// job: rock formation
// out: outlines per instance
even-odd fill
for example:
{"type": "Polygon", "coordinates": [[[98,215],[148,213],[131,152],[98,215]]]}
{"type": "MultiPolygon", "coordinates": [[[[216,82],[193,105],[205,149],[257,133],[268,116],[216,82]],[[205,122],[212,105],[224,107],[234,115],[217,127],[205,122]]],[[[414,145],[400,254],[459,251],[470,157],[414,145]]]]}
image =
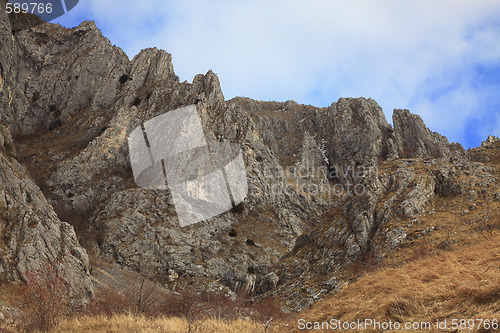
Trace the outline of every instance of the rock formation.
{"type": "Polygon", "coordinates": [[[47,272],[51,266],[56,265],[62,270],[64,279],[71,287],[72,295],[76,301],[87,301],[93,292],[89,271],[89,260],[86,252],[79,244],[73,227],[66,222],[60,221],[40,190],[28,176],[25,169],[13,158],[4,155],[5,152],[0,152],[0,214],[1,221],[0,228],[1,233],[0,242],[0,280],[5,281],[18,281],[26,278],[26,274],[32,271],[47,272]]]}
{"type": "MultiPolygon", "coordinates": [[[[214,281],[236,290],[263,296],[274,294],[289,295],[285,302],[289,309],[300,309],[327,294],[343,288],[337,272],[371,252],[383,256],[407,241],[411,229],[430,208],[432,200],[437,196],[469,195],[471,199],[487,195],[473,188],[494,184],[493,170],[482,163],[488,158],[482,152],[467,152],[460,146],[429,130],[420,118],[406,110],[394,110],[393,127],[388,124],[380,107],[374,100],[363,98],[342,98],[325,109],[293,102],[261,102],[239,97],[225,102],[217,76],[211,71],[196,76],[192,83],[180,82],[174,71],[171,54],[157,49],[145,49],[131,60],[100,33],[93,22],[84,22],[73,30],[46,23],[23,31],[12,28],[23,18],[0,11],[0,204],[0,276],[7,281],[20,280],[24,271],[57,261],[63,265],[75,293],[91,295],[87,254],[77,241],[75,230],[82,245],[94,255],[137,270],[167,285],[189,280],[199,283],[214,281]],[[131,131],[144,122],[166,112],[191,104],[196,104],[207,140],[229,142],[239,145],[243,152],[250,192],[244,203],[228,212],[198,224],[181,228],[169,190],[149,190],[138,188],[134,182],[126,139],[131,131]],[[300,287],[309,280],[322,281],[314,286],[300,287]]],[[[497,138],[489,138],[484,148],[497,144],[497,138]]]]}

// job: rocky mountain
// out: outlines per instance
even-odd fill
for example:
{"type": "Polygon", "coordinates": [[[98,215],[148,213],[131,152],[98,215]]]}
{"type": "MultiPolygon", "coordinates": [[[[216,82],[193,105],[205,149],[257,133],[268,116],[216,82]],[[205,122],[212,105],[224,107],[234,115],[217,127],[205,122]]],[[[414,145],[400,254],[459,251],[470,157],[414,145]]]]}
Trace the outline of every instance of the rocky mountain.
{"type": "MultiPolygon", "coordinates": [[[[394,110],[392,127],[386,120],[381,108],[374,100],[363,98],[342,98],[325,109],[293,102],[262,102],[240,97],[225,101],[217,76],[212,72],[196,76],[191,83],[179,81],[172,64],[172,56],[163,50],[145,49],[130,60],[122,50],[112,45],[92,22],[84,22],[71,30],[50,23],[17,30],[29,18],[0,11],[0,278],[7,283],[22,280],[26,271],[57,263],[62,265],[75,298],[87,301],[93,292],[88,258],[104,258],[118,266],[128,267],[173,289],[191,281],[203,288],[226,288],[258,297],[279,296],[287,309],[298,310],[342,288],[341,274],[348,265],[371,256],[383,259],[413,239],[423,216],[431,212],[436,198],[466,196],[471,200],[498,200],[498,173],[488,163],[489,155],[479,150],[468,151],[427,128],[420,117],[407,110],[394,110]],[[135,184],[128,151],[128,135],[145,121],[180,107],[195,104],[207,140],[235,143],[242,149],[250,193],[243,203],[225,213],[198,224],[180,227],[170,190],[141,189],[135,184]]],[[[486,143],[498,149],[497,138],[491,137],[486,143]]]]}

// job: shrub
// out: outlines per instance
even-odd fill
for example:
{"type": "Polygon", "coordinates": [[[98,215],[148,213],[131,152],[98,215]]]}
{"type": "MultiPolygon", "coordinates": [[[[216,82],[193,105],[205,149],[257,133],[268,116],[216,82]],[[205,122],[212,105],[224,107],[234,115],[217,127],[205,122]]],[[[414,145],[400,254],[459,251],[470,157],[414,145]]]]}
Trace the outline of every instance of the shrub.
{"type": "Polygon", "coordinates": [[[56,105],[55,104],[51,104],[49,108],[50,114],[51,112],[54,116],[54,118],[59,118],[61,114],[61,110],[58,110],[56,105]]]}
{"type": "MultiPolygon", "coordinates": [[[[90,302],[86,312],[87,317],[108,318],[115,318],[120,315],[133,316],[137,318],[156,318],[173,317],[185,321],[188,327],[181,331],[200,332],[200,323],[208,318],[217,318],[217,320],[235,320],[245,317],[260,322],[266,329],[271,326],[279,325],[287,320],[286,316],[270,297],[260,302],[255,302],[249,299],[233,299],[223,291],[202,291],[193,285],[185,286],[185,289],[176,292],[168,291],[163,288],[153,287],[150,281],[142,288],[141,283],[137,283],[123,291],[109,290],[100,290],[98,297],[90,302]],[[149,302],[142,302],[142,306],[137,306],[139,299],[145,300],[145,297],[136,297],[140,295],[153,295],[149,302]]],[[[251,270],[256,268],[248,268],[251,270]]]]}
{"type": "Polygon", "coordinates": [[[4,147],[7,153],[9,153],[13,151],[13,147],[9,144],[6,142],[4,142],[4,147]]]}
{"type": "Polygon", "coordinates": [[[133,106],[137,106],[141,103],[141,99],[138,97],[136,97],[133,102],[133,106]]]}
{"type": "Polygon", "coordinates": [[[129,308],[128,306],[130,303],[126,296],[114,289],[108,288],[103,288],[99,293],[98,297],[92,299],[87,306],[86,310],[86,314],[92,316],[106,316],[110,317],[113,315],[127,312],[129,308]]]}
{"type": "Polygon", "coordinates": [[[103,288],[99,293],[98,297],[94,298],[87,307],[86,311],[88,315],[93,315],[97,316],[101,315],[110,316],[118,314],[125,314],[130,313],[134,314],[155,315],[159,314],[162,309],[165,293],[158,284],[143,276],[137,283],[125,290],[119,290],[112,288],[103,288]]]}
{"type": "Polygon", "coordinates": [[[266,324],[270,324],[274,319],[274,322],[280,321],[284,321],[287,319],[287,315],[281,309],[276,302],[271,296],[257,303],[250,304],[250,308],[256,311],[254,313],[252,316],[254,319],[262,322],[266,322],[266,324]]]}
{"type": "Polygon", "coordinates": [[[108,232],[108,228],[106,224],[103,222],[101,222],[94,227],[95,241],[97,242],[98,246],[102,246],[104,243],[106,239],[106,236],[108,232]]]}
{"type": "Polygon", "coordinates": [[[236,237],[237,235],[237,231],[235,229],[231,229],[229,233],[229,236],[232,237],[236,237]]]}
{"type": "Polygon", "coordinates": [[[412,249],[412,257],[411,255],[412,260],[416,260],[424,257],[432,253],[432,246],[427,239],[423,239],[416,243],[415,245],[412,249]]]}
{"type": "Polygon", "coordinates": [[[18,325],[21,330],[32,331],[47,331],[57,324],[57,320],[63,316],[69,308],[69,288],[63,277],[63,273],[61,267],[57,264],[47,265],[38,270],[27,270],[23,276],[25,282],[21,286],[22,313],[20,321],[18,325]]]}
{"type": "Polygon", "coordinates": [[[358,261],[356,261],[350,264],[350,266],[353,271],[356,275],[362,275],[366,273],[372,272],[376,270],[378,266],[378,261],[375,254],[371,251],[363,251],[358,259],[358,261]]]}
{"type": "Polygon", "coordinates": [[[201,308],[197,305],[201,305],[200,294],[192,289],[187,289],[179,292],[166,295],[163,301],[161,309],[161,313],[164,315],[170,316],[187,318],[192,320],[201,316],[201,308]]]}
{"type": "Polygon", "coordinates": [[[246,242],[248,246],[249,245],[252,246],[256,246],[256,244],[251,238],[247,238],[246,242]]]}
{"type": "Polygon", "coordinates": [[[161,288],[158,284],[150,280],[145,277],[142,277],[140,283],[133,289],[128,291],[128,297],[132,302],[130,303],[131,309],[134,313],[146,313],[150,312],[155,311],[161,302],[162,301],[161,288]]]}
{"type": "Polygon", "coordinates": [[[106,127],[102,127],[99,131],[98,135],[102,135],[108,128],[108,126],[104,126],[106,127]]]}
{"type": "Polygon", "coordinates": [[[41,93],[39,91],[35,91],[32,96],[32,100],[33,102],[37,102],[39,100],[41,93]]]}
{"type": "Polygon", "coordinates": [[[62,121],[59,119],[58,119],[54,121],[49,125],[49,130],[51,131],[57,128],[62,126],[62,121]]]}
{"type": "Polygon", "coordinates": [[[128,79],[129,81],[129,76],[126,74],[124,74],[120,76],[119,80],[120,84],[123,84],[127,82],[128,79]]]}

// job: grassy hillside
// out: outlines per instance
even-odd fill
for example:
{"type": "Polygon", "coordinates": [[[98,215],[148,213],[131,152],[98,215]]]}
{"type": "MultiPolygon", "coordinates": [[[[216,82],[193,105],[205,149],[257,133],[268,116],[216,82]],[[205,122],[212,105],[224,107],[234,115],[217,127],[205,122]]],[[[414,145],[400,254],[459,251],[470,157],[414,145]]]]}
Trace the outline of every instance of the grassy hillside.
{"type": "MultiPolygon", "coordinates": [[[[297,316],[296,320],[302,319],[306,322],[326,322],[332,319],[347,322],[370,319],[380,322],[429,322],[433,324],[447,319],[450,326],[453,319],[476,319],[478,324],[480,319],[500,320],[500,232],[494,232],[487,235],[482,242],[445,253],[438,256],[430,256],[412,261],[398,268],[383,268],[367,274],[355,282],[348,285],[334,297],[323,301],[297,316]]],[[[479,330],[460,330],[460,332],[493,332],[493,330],[479,330]]],[[[365,330],[362,332],[380,332],[377,330],[365,330]]],[[[398,330],[384,330],[384,332],[395,332],[398,330]]],[[[428,332],[437,330],[419,330],[428,332]]]]}
{"type": "MultiPolygon", "coordinates": [[[[371,319],[380,323],[386,322],[413,323],[431,323],[432,329],[412,330],[416,332],[439,332],[443,330],[434,329],[436,322],[442,322],[446,319],[450,329],[453,319],[474,319],[475,329],[464,328],[455,332],[496,332],[492,329],[477,329],[480,319],[489,320],[500,320],[500,232],[492,231],[484,234],[483,240],[473,245],[464,246],[436,255],[428,255],[395,268],[383,267],[367,273],[356,281],[347,285],[343,290],[333,297],[326,299],[292,319],[267,321],[250,318],[224,319],[215,317],[202,319],[192,319],[185,317],[146,316],[138,314],[85,315],[61,320],[50,332],[230,332],[275,332],[304,331],[299,329],[307,323],[312,326],[316,322],[328,322],[333,319],[348,322],[371,319]]],[[[346,330],[357,332],[382,332],[382,330],[364,329],[346,330]]],[[[396,332],[399,330],[384,330],[384,332],[396,332]]],[[[15,331],[13,326],[10,331],[15,331]]]]}

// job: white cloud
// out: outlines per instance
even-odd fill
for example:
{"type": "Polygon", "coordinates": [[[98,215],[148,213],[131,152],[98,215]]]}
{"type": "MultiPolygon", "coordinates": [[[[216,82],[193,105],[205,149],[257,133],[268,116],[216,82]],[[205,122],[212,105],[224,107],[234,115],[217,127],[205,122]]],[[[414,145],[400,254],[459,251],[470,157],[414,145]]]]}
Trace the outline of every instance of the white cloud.
{"type": "Polygon", "coordinates": [[[450,140],[468,144],[464,130],[471,115],[483,112],[481,100],[497,93],[476,84],[475,66],[500,66],[500,2],[493,0],[472,1],[452,0],[413,2],[396,0],[364,1],[275,0],[233,1],[218,0],[208,1],[180,0],[172,1],[90,0],[87,5],[106,36],[132,56],[142,48],[156,46],[173,54],[174,67],[181,79],[191,80],[195,75],[213,69],[219,76],[226,98],[243,95],[258,99],[284,100],[291,99],[320,106],[328,105],[343,96],[362,96],[374,98],[384,109],[389,121],[393,108],[410,108],[413,112],[421,114],[431,128],[450,136],[450,140]]]}

